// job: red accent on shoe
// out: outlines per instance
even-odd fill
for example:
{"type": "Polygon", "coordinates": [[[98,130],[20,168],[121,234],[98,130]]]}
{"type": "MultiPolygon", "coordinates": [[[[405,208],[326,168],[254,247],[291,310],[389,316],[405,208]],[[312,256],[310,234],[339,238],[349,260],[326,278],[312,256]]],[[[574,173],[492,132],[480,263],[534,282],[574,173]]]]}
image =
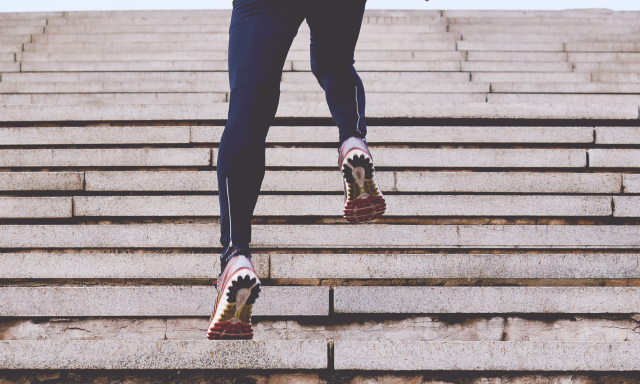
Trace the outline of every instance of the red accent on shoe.
{"type": "Polygon", "coordinates": [[[229,322],[225,322],[221,323],[215,323],[213,328],[207,333],[207,337],[209,340],[224,339],[246,339],[248,340],[253,338],[253,330],[251,324],[244,324],[240,322],[233,323],[229,322]]]}
{"type": "Polygon", "coordinates": [[[347,222],[360,222],[372,220],[379,218],[383,215],[386,209],[386,204],[382,196],[376,196],[374,197],[368,197],[346,202],[344,210],[344,217],[347,222]]]}

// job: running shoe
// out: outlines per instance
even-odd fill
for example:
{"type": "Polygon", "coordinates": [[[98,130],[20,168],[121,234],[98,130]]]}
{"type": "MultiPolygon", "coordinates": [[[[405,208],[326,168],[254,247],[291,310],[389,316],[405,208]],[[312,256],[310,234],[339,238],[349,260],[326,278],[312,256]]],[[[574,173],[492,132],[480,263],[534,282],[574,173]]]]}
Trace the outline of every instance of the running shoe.
{"type": "Polygon", "coordinates": [[[347,222],[362,222],[376,219],[382,216],[386,209],[385,201],[379,187],[373,164],[372,157],[364,140],[356,137],[353,137],[346,140],[339,149],[339,160],[338,164],[342,172],[343,176],[344,190],[345,194],[343,216],[347,222]]]}
{"type": "MultiPolygon", "coordinates": [[[[216,285],[218,294],[215,307],[210,320],[207,335],[207,339],[253,339],[253,331],[251,323],[252,307],[259,295],[261,288],[261,283],[257,276],[250,258],[243,255],[238,255],[230,259],[225,269],[218,279],[216,285]]],[[[232,248],[231,252],[238,252],[232,248]]]]}

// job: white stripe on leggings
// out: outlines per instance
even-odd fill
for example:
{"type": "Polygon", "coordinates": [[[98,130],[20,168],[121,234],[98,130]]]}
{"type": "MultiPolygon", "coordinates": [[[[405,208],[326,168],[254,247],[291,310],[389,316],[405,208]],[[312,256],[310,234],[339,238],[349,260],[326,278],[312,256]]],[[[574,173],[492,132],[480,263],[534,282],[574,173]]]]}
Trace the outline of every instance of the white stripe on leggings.
{"type": "Polygon", "coordinates": [[[355,88],[355,94],[356,108],[356,112],[358,116],[357,124],[356,129],[361,135],[362,133],[359,128],[360,115],[359,114],[359,108],[357,96],[357,85],[355,88]]]}
{"type": "Polygon", "coordinates": [[[229,191],[228,180],[228,176],[226,179],[226,185],[228,204],[229,215],[230,231],[230,241],[229,246],[230,248],[233,244],[232,235],[232,226],[231,209],[229,191]]]}

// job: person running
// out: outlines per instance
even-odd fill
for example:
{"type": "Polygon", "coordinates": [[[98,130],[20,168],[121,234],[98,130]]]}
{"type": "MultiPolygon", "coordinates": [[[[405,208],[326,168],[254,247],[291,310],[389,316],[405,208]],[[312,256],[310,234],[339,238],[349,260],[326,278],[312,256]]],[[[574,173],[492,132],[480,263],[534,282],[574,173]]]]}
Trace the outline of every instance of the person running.
{"type": "Polygon", "coordinates": [[[339,130],[339,146],[338,165],[342,171],[345,196],[343,214],[347,222],[361,222],[379,218],[384,213],[386,206],[376,178],[371,154],[366,144],[365,95],[363,84],[354,67],[354,52],[362,22],[366,0],[234,0],[230,25],[228,56],[230,91],[228,120],[220,144],[217,161],[217,171],[220,205],[221,243],[224,249],[220,258],[222,272],[216,283],[218,295],[207,333],[208,339],[251,339],[253,335],[251,320],[252,306],[259,295],[261,284],[252,264],[249,246],[251,239],[251,220],[265,173],[265,160],[266,136],[277,111],[283,67],[292,42],[305,18],[310,30],[311,70],[324,90],[331,114],[339,130]]]}

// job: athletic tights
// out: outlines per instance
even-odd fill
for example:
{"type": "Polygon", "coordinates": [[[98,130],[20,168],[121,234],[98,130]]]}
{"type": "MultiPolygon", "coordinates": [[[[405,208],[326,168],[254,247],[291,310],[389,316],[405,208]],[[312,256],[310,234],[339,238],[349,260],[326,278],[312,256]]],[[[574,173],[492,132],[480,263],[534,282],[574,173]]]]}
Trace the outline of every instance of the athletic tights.
{"type": "MultiPolygon", "coordinates": [[[[251,221],[265,172],[265,143],[268,130],[275,116],[279,101],[282,72],[292,42],[305,18],[310,30],[310,54],[311,70],[325,93],[330,112],[339,129],[339,142],[355,136],[364,138],[366,134],[365,115],[365,94],[362,82],[354,68],[354,52],[361,26],[366,0],[235,0],[231,18],[228,55],[230,91],[228,120],[220,144],[217,161],[217,170],[221,216],[221,242],[224,248],[223,254],[232,246],[248,256],[251,237],[251,221]]],[[[300,80],[312,74],[302,72],[285,74],[300,80]]]]}

